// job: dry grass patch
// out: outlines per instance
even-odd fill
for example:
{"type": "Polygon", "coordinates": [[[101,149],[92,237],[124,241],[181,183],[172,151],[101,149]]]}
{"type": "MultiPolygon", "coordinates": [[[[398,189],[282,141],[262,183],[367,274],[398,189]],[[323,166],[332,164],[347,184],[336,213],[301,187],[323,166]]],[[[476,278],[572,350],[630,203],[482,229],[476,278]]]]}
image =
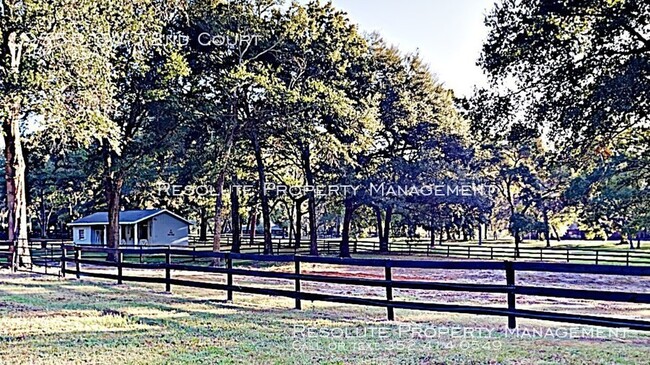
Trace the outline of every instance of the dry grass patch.
{"type": "MultiPolygon", "coordinates": [[[[647,362],[650,352],[649,335],[629,332],[625,337],[581,338],[512,337],[504,332],[505,319],[456,314],[420,312],[397,310],[398,323],[385,322],[385,309],[317,302],[303,302],[303,311],[292,310],[293,300],[235,293],[234,303],[223,302],[226,293],[194,288],[173,287],[174,294],[163,293],[161,284],[135,284],[121,285],[99,280],[61,280],[10,274],[0,271],[0,364],[362,364],[515,364],[566,363],[635,364],[647,362]],[[440,335],[434,338],[419,336],[399,335],[400,328],[423,326],[434,329],[451,328],[490,328],[495,332],[489,337],[457,338],[451,335],[440,335]],[[305,336],[301,329],[308,327],[321,331],[319,336],[305,336]],[[373,328],[384,328],[388,336],[366,335],[373,328]],[[343,338],[330,335],[344,332],[349,335],[343,338]]],[[[238,284],[274,287],[291,287],[289,282],[248,278],[236,278],[238,284]]],[[[552,330],[573,327],[554,323],[521,320],[521,329],[552,330]]],[[[340,287],[312,283],[304,286],[305,290],[327,293],[342,293],[340,287]]],[[[175,277],[185,276],[206,281],[219,281],[224,279],[218,275],[174,273],[175,277]]],[[[456,300],[474,302],[486,299],[475,297],[441,297],[431,294],[426,300],[456,300]]],[[[382,293],[345,287],[355,295],[382,293]]],[[[606,311],[620,314],[630,308],[611,307],[606,311]]],[[[333,271],[334,267],[309,267],[313,271],[333,271]]],[[[267,270],[289,270],[288,266],[272,266],[267,270]]],[[[399,293],[403,296],[416,296],[422,293],[399,293]]],[[[417,278],[426,274],[413,272],[417,278]]]]}

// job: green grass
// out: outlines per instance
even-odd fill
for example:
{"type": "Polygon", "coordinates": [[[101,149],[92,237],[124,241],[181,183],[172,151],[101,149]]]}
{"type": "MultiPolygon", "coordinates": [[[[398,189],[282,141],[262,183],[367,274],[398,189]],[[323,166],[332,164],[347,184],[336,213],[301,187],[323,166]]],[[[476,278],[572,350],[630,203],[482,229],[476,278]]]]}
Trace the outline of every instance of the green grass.
{"type": "MultiPolygon", "coordinates": [[[[384,321],[385,310],[336,304],[303,302],[303,311],[292,310],[293,301],[288,299],[236,294],[234,303],[224,303],[224,292],[174,287],[174,294],[162,293],[159,285],[116,285],[102,281],[64,280],[11,274],[2,270],[0,280],[0,364],[336,364],[574,364],[578,363],[611,364],[633,364],[646,363],[650,352],[650,336],[629,332],[625,338],[592,338],[570,339],[534,337],[509,338],[502,331],[506,319],[439,313],[397,311],[399,322],[391,323],[384,321]],[[447,335],[431,338],[400,336],[399,329],[417,325],[422,328],[437,329],[461,326],[499,329],[489,337],[459,338],[447,335]],[[323,331],[346,331],[350,334],[386,330],[387,336],[372,335],[338,338],[323,336],[305,337],[295,336],[294,329],[310,326],[323,331]]],[[[569,327],[546,322],[520,321],[521,329],[569,327]]]]}

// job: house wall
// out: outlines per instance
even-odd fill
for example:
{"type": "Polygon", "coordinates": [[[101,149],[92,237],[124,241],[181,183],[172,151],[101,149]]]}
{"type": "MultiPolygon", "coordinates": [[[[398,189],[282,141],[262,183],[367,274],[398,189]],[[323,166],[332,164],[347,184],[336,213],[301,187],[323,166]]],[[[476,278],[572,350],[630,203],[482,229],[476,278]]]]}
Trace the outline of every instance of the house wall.
{"type": "Polygon", "coordinates": [[[91,228],[88,226],[76,226],[74,227],[73,228],[73,242],[76,244],[91,244],[91,228]],[[80,236],[80,231],[83,231],[83,235],[84,237],[82,240],[80,236]]]}
{"type": "Polygon", "coordinates": [[[156,216],[151,219],[151,237],[149,241],[150,244],[175,245],[188,245],[189,225],[185,222],[167,213],[163,213],[156,216]]]}

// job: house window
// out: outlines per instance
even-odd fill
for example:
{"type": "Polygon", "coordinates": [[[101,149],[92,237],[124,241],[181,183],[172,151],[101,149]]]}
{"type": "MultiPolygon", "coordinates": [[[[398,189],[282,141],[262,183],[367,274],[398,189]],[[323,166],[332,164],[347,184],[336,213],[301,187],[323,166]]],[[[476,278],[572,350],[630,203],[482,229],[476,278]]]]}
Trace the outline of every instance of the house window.
{"type": "Polygon", "coordinates": [[[85,231],[84,229],[80,229],[79,228],[78,233],[79,240],[85,240],[85,231]]]}

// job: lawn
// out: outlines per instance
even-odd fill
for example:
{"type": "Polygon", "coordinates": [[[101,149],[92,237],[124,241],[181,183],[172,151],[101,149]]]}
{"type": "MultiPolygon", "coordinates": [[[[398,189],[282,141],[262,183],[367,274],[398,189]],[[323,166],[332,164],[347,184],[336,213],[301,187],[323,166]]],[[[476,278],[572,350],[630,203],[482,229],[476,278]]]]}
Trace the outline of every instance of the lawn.
{"type": "MultiPolygon", "coordinates": [[[[293,310],[293,300],[235,293],[234,303],[224,303],[225,293],[200,289],[173,287],[173,294],[163,293],[160,285],[136,284],[119,285],[96,279],[80,280],[9,273],[0,270],[0,364],[337,364],[509,364],[570,363],[631,364],[646,363],[650,352],[650,335],[620,330],[611,331],[590,327],[521,320],[519,334],[507,334],[503,318],[396,310],[398,322],[387,322],[382,309],[337,304],[304,302],[302,311],[293,310]]],[[[616,313],[632,311],[635,306],[620,306],[593,307],[596,312],[616,313]]],[[[493,301],[497,299],[485,297],[457,297],[446,299],[464,302],[493,301]]],[[[306,291],[337,292],[341,288],[307,286],[306,291]]],[[[541,301],[528,303],[531,307],[545,307],[554,303],[541,301]]],[[[271,279],[261,283],[257,285],[281,286],[271,279]]],[[[312,267],[311,271],[328,272],[331,268],[312,267]]],[[[398,272],[397,276],[412,276],[420,273],[398,272]]],[[[206,279],[221,280],[218,276],[201,275],[206,279]]],[[[447,300],[434,294],[430,300],[447,300]]],[[[566,285],[571,286],[576,278],[569,278],[566,285]]],[[[413,293],[397,293],[405,298],[413,293]]],[[[268,270],[285,270],[276,266],[268,270]]]]}

